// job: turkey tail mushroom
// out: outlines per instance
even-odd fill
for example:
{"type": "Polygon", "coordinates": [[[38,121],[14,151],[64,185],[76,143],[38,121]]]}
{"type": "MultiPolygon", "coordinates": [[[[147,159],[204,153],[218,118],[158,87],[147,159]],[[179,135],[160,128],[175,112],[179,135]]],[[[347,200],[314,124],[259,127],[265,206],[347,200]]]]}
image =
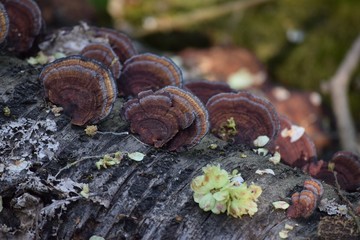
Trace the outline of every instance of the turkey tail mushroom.
{"type": "Polygon", "coordinates": [[[109,69],[97,61],[92,60],[81,56],[72,56],[59,59],[45,66],[41,72],[39,77],[44,86],[45,96],[48,100],[57,105],[63,107],[65,113],[71,117],[71,123],[75,125],[96,124],[107,116],[111,110],[116,97],[116,89],[113,77],[109,69]]]}
{"type": "Polygon", "coordinates": [[[35,39],[39,34],[42,28],[43,21],[41,12],[36,2],[32,0],[1,0],[0,2],[3,4],[8,16],[9,22],[9,30],[7,35],[7,39],[6,46],[7,50],[12,52],[21,53],[28,51],[33,45],[35,39]]]}
{"type": "Polygon", "coordinates": [[[92,27],[91,29],[95,37],[98,37],[107,39],[110,45],[118,57],[121,64],[122,64],[128,59],[133,56],[137,54],[137,51],[130,38],[126,35],[113,29],[108,28],[92,27]]]}
{"type": "Polygon", "coordinates": [[[165,57],[161,57],[154,54],[146,53],[133,56],[124,62],[122,71],[121,75],[117,82],[119,93],[122,93],[126,96],[135,96],[142,91],[151,90],[155,91],[161,88],[165,87],[169,85],[173,85],[178,87],[182,87],[183,83],[182,73],[179,67],[170,59],[165,57]]]}
{"type": "Polygon", "coordinates": [[[260,136],[266,136],[270,139],[266,146],[270,146],[276,139],[280,126],[278,114],[272,104],[267,100],[245,91],[240,91],[237,93],[222,93],[215,95],[209,99],[206,105],[209,113],[211,127],[211,131],[218,137],[227,141],[231,140],[239,144],[243,144],[250,147],[254,147],[254,140],[260,136]]]}
{"type": "Polygon", "coordinates": [[[141,140],[146,143],[152,145],[157,148],[164,148],[173,151],[182,151],[196,145],[204,137],[208,130],[209,126],[207,112],[200,100],[195,97],[191,93],[177,87],[170,86],[154,92],[151,90],[144,91],[139,93],[137,98],[132,99],[125,103],[122,110],[122,115],[126,120],[130,122],[130,126],[131,132],[138,134],[141,140]]]}
{"type": "Polygon", "coordinates": [[[280,118],[280,133],[277,137],[274,144],[270,147],[272,152],[278,151],[281,156],[281,161],[289,166],[302,168],[309,163],[317,161],[317,156],[316,149],[314,143],[310,137],[305,133],[305,129],[292,123],[289,119],[282,115],[278,118],[280,118]]]}
{"type": "Polygon", "coordinates": [[[332,158],[329,162],[321,161],[317,164],[312,164],[309,168],[311,169],[310,174],[315,178],[320,179],[330,184],[334,185],[335,181],[334,172],[336,172],[336,176],[339,184],[341,188],[347,191],[351,192],[360,190],[360,157],[352,152],[344,151],[340,151],[335,153],[332,158]]]}
{"type": "Polygon", "coordinates": [[[223,82],[215,82],[203,80],[198,80],[200,81],[193,81],[189,82],[184,85],[184,88],[189,90],[195,95],[205,104],[206,104],[209,99],[213,96],[220,93],[230,92],[234,92],[227,83],[223,82]]]}
{"type": "Polygon", "coordinates": [[[113,50],[110,45],[103,43],[92,43],[85,46],[80,53],[80,55],[82,55],[88,58],[94,59],[102,63],[111,70],[112,73],[115,79],[119,79],[122,66],[116,54],[113,50]]]}

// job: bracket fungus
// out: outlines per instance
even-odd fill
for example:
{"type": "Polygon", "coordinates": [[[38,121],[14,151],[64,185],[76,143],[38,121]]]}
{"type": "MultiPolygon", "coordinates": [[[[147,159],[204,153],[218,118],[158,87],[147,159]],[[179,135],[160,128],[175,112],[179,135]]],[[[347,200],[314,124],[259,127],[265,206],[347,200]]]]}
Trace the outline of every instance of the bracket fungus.
{"type": "Polygon", "coordinates": [[[65,113],[71,117],[71,123],[75,125],[95,124],[106,117],[110,113],[113,104],[116,98],[116,89],[114,80],[110,70],[100,63],[96,61],[80,56],[70,56],[65,58],[59,59],[45,66],[41,72],[39,77],[44,86],[45,92],[45,97],[53,103],[62,107],[65,113]]]}
{"type": "Polygon", "coordinates": [[[142,91],[149,90],[155,91],[159,89],[169,85],[173,85],[178,87],[182,87],[183,82],[182,75],[180,68],[170,59],[165,57],[161,57],[154,54],[147,53],[143,54],[136,55],[126,60],[123,66],[122,73],[120,77],[117,82],[119,92],[124,93],[125,96],[135,96],[142,91]]]}
{"type": "Polygon", "coordinates": [[[0,44],[4,42],[4,41],[7,36],[9,28],[9,21],[7,13],[3,4],[0,1],[0,44]]]}
{"type": "Polygon", "coordinates": [[[306,132],[308,136],[310,136],[315,145],[318,152],[320,152],[330,145],[330,136],[326,129],[325,123],[326,116],[324,113],[323,108],[321,104],[322,100],[320,95],[315,92],[307,92],[301,91],[289,90],[283,87],[278,86],[274,87],[271,87],[265,90],[266,97],[270,100],[277,110],[279,114],[282,114],[286,116],[293,122],[295,122],[303,126],[306,126],[306,132]]]}
{"type": "Polygon", "coordinates": [[[94,59],[102,63],[111,70],[112,73],[115,79],[117,79],[120,77],[121,67],[122,67],[116,54],[113,50],[110,45],[103,43],[91,43],[84,47],[80,53],[82,55],[89,58],[94,59]]]}
{"type": "Polygon", "coordinates": [[[154,146],[157,148],[163,147],[171,151],[181,151],[193,147],[204,137],[208,130],[209,126],[207,112],[200,100],[189,92],[174,86],[169,86],[154,92],[151,90],[144,91],[139,93],[137,98],[132,99],[124,104],[122,114],[125,119],[130,122],[130,128],[132,132],[138,134],[143,142],[154,146]]]}
{"type": "Polygon", "coordinates": [[[241,91],[237,93],[221,93],[214,96],[209,99],[206,105],[210,117],[211,131],[220,138],[227,141],[231,140],[236,143],[254,147],[254,140],[260,136],[265,136],[269,137],[269,141],[265,146],[271,146],[272,142],[276,139],[280,126],[279,118],[277,112],[269,101],[265,99],[245,91],[241,91]]]}
{"type": "Polygon", "coordinates": [[[330,184],[334,185],[335,181],[334,172],[336,172],[337,179],[339,184],[341,188],[347,191],[360,191],[360,157],[352,152],[344,151],[339,151],[333,155],[332,159],[328,162],[323,161],[319,161],[316,172],[314,169],[310,172],[313,177],[320,179],[330,184]]]}
{"type": "Polygon", "coordinates": [[[195,95],[205,104],[207,103],[208,99],[209,99],[213,96],[220,93],[230,92],[234,92],[227,83],[221,82],[214,82],[203,80],[201,81],[193,81],[185,83],[184,87],[189,90],[195,95]]]}
{"type": "Polygon", "coordinates": [[[291,198],[292,204],[287,211],[287,216],[291,218],[301,218],[299,217],[307,218],[311,216],[314,212],[320,201],[324,192],[323,187],[320,181],[313,179],[305,180],[304,185],[304,191],[294,193],[291,198]]]}
{"type": "Polygon", "coordinates": [[[31,48],[36,37],[40,32],[42,28],[42,15],[40,10],[36,2],[32,0],[1,0],[5,8],[8,15],[9,21],[9,29],[7,37],[7,41],[6,46],[8,50],[21,53],[25,52],[31,48]]]}
{"type": "Polygon", "coordinates": [[[278,135],[273,146],[270,147],[272,152],[278,151],[281,156],[281,161],[289,166],[302,168],[304,166],[309,163],[317,161],[317,156],[316,149],[314,143],[307,134],[295,126],[289,119],[284,116],[279,116],[280,122],[280,128],[281,134],[278,135]],[[294,138],[295,134],[298,137],[294,138]]]}
{"type": "Polygon", "coordinates": [[[107,38],[110,45],[118,57],[121,64],[122,64],[129,58],[137,54],[137,51],[132,42],[130,38],[126,35],[122,33],[112,29],[108,28],[92,27],[91,30],[92,30],[95,37],[107,38]]]}

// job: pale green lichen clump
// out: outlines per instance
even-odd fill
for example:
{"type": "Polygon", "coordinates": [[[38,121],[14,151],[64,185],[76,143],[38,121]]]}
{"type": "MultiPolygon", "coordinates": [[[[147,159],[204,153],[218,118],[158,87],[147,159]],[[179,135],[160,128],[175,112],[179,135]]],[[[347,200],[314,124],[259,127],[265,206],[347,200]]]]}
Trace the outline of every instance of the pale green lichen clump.
{"type": "Polygon", "coordinates": [[[218,130],[217,134],[224,140],[226,141],[233,140],[235,136],[236,136],[238,132],[236,127],[236,123],[233,117],[230,117],[230,118],[225,121],[227,122],[223,122],[218,130]]]}
{"type": "Polygon", "coordinates": [[[259,186],[252,184],[249,186],[238,179],[242,179],[236,170],[231,175],[225,170],[221,169],[219,165],[216,166],[212,165],[208,165],[203,168],[204,175],[199,176],[193,179],[191,183],[191,188],[194,192],[194,199],[204,211],[211,211],[216,214],[227,212],[227,214],[237,218],[247,214],[251,216],[258,211],[256,202],[258,197],[262,194],[262,190],[259,186]]]}

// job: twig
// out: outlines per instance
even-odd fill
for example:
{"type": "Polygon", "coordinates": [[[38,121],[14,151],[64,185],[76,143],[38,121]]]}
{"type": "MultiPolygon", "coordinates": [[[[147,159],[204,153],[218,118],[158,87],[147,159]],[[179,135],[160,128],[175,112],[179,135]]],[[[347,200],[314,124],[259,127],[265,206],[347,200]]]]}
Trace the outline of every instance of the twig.
{"type": "Polygon", "coordinates": [[[352,203],[341,193],[340,186],[338,182],[337,176],[337,172],[335,171],[332,173],[334,174],[336,189],[336,191],[341,200],[343,200],[346,204],[348,207],[348,212],[351,217],[352,217],[355,222],[357,226],[357,230],[360,234],[360,221],[355,212],[355,208],[354,210],[352,203]]]}
{"type": "Polygon", "coordinates": [[[130,133],[128,132],[104,132],[98,131],[95,133],[102,135],[110,134],[113,135],[119,136],[123,135],[127,135],[130,133]]]}
{"type": "Polygon", "coordinates": [[[60,173],[65,170],[70,168],[75,165],[85,160],[87,160],[97,158],[101,158],[104,156],[100,155],[98,156],[89,156],[83,157],[78,160],[68,164],[64,167],[62,168],[56,173],[55,178],[57,178],[60,173]]]}
{"type": "Polygon", "coordinates": [[[167,31],[174,29],[181,28],[188,26],[220,17],[229,13],[239,11],[265,3],[275,0],[248,0],[246,1],[237,1],[225,3],[221,5],[211,6],[206,8],[198,9],[188,13],[175,15],[176,16],[167,16],[155,18],[151,20],[152,23],[140,30],[134,35],[140,36],[145,35],[156,32],[167,31]]]}
{"type": "Polygon", "coordinates": [[[359,151],[356,139],[356,130],[350,111],[349,104],[347,96],[348,87],[351,79],[351,75],[357,66],[359,62],[360,52],[360,35],[359,35],[346,55],[344,59],[334,75],[330,80],[329,83],[331,98],[332,102],[332,106],[336,120],[337,127],[339,134],[341,145],[344,150],[347,150],[357,152],[359,151]]]}

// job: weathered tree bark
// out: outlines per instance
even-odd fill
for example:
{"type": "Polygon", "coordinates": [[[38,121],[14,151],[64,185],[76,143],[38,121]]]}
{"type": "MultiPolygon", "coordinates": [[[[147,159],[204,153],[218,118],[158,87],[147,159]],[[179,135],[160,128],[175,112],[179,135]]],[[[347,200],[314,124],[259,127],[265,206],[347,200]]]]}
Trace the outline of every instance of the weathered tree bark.
{"type": "MultiPolygon", "coordinates": [[[[8,161],[21,159],[21,149],[17,152],[1,149],[0,163],[5,166],[0,173],[0,195],[3,201],[3,209],[0,215],[0,239],[88,239],[95,234],[108,239],[279,239],[279,233],[287,223],[295,227],[289,234],[289,239],[316,239],[316,230],[321,214],[318,210],[309,220],[297,220],[287,219],[285,211],[273,209],[271,202],[279,200],[287,200],[292,192],[299,190],[307,176],[300,171],[281,164],[275,165],[268,161],[268,157],[261,157],[252,152],[228,145],[209,134],[193,149],[180,153],[170,153],[147,146],[138,141],[132,136],[96,135],[92,138],[86,135],[83,128],[71,126],[65,114],[56,118],[49,110],[43,97],[41,82],[37,80],[38,70],[16,58],[0,57],[0,106],[2,110],[6,105],[11,111],[11,117],[0,113],[0,124],[3,126],[22,117],[38,121],[51,118],[57,125],[57,132],[47,133],[60,143],[53,159],[48,161],[35,160],[28,170],[20,171],[15,177],[7,177],[8,161]],[[246,182],[253,182],[262,187],[263,192],[258,201],[258,212],[252,217],[244,216],[239,220],[225,214],[217,215],[202,211],[193,200],[190,184],[192,178],[201,174],[201,168],[210,163],[219,164],[228,171],[238,168],[246,182]],[[104,169],[98,170],[95,165],[98,158],[84,160],[73,166],[60,170],[75,161],[88,156],[103,155],[117,151],[128,152],[138,151],[147,155],[141,163],[124,158],[120,164],[104,169]],[[90,190],[89,199],[80,195],[81,188],[75,183],[87,183],[90,190]],[[270,168],[274,170],[276,176],[255,174],[256,170],[270,168]],[[213,151],[207,147],[212,143],[216,143],[219,147],[213,151]],[[59,186],[61,182],[70,184],[65,186],[59,186]],[[243,158],[242,153],[248,155],[243,158]]],[[[122,100],[119,98],[110,117],[98,126],[101,131],[128,131],[128,126],[118,115],[122,100]]],[[[326,198],[337,198],[332,187],[324,184],[326,198]]]]}

